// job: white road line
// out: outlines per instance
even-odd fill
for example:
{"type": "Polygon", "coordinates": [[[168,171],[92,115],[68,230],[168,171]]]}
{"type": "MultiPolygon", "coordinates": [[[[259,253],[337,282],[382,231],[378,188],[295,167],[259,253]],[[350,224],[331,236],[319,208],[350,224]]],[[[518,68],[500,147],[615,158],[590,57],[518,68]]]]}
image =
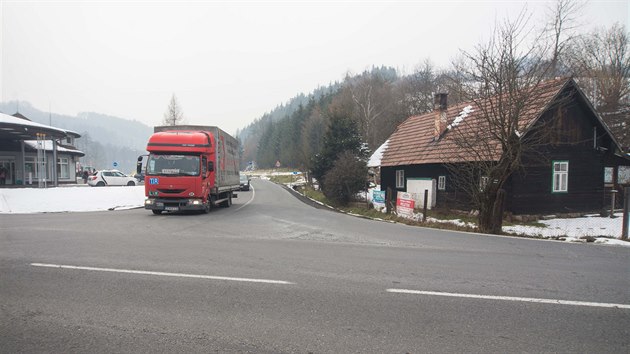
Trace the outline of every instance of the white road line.
{"type": "Polygon", "coordinates": [[[147,275],[176,277],[191,278],[217,280],[261,283],[276,284],[289,285],[294,283],[286,281],[262,279],[242,278],[233,277],[215,276],[191,274],[179,273],[157,272],[151,271],[133,270],[121,269],[103,268],[79,266],[50,264],[31,263],[31,266],[40,267],[54,268],[78,270],[98,271],[105,272],[136,274],[147,275]]]}
{"type": "Polygon", "coordinates": [[[234,212],[238,211],[243,208],[249,204],[254,200],[255,194],[255,189],[250,184],[250,190],[252,191],[252,195],[249,201],[247,202],[243,205],[236,209],[234,212]]]}
{"type": "Polygon", "coordinates": [[[392,293],[396,293],[421,295],[453,297],[495,300],[512,301],[551,304],[570,305],[576,306],[597,307],[611,308],[630,309],[630,305],[626,304],[604,303],[593,302],[573,301],[565,300],[547,299],[516,297],[468,294],[441,292],[398,289],[388,289],[385,291],[392,293]]]}

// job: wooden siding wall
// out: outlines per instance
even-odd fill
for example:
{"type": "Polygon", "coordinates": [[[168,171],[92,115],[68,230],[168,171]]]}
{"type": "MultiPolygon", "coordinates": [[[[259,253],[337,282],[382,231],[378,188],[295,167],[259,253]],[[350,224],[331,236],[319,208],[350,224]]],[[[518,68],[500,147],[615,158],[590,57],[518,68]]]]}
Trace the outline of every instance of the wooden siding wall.
{"type": "Polygon", "coordinates": [[[506,187],[509,196],[506,205],[508,210],[516,214],[566,213],[577,212],[594,212],[602,209],[606,200],[603,180],[604,174],[604,165],[601,152],[591,148],[566,146],[561,148],[556,148],[548,157],[548,161],[529,162],[524,172],[514,174],[506,187]],[[553,161],[568,161],[569,165],[568,178],[568,192],[552,193],[553,161]]]}
{"type": "Polygon", "coordinates": [[[541,156],[524,156],[524,171],[514,174],[506,186],[508,197],[506,208],[515,214],[565,213],[578,212],[593,212],[600,211],[610,199],[610,192],[604,188],[604,166],[610,166],[609,162],[613,161],[614,143],[597,119],[588,108],[587,104],[575,95],[575,99],[565,106],[554,109],[543,116],[540,123],[552,121],[553,131],[550,137],[550,145],[544,149],[541,156]],[[568,191],[563,193],[552,193],[553,161],[569,161],[568,191]],[[597,143],[593,142],[595,127],[597,134],[597,143]]]}

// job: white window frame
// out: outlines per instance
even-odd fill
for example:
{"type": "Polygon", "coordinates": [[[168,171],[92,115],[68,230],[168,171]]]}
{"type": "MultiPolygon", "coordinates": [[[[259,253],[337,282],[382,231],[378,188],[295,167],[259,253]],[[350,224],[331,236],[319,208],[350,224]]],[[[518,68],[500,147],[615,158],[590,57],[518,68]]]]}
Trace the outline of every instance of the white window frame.
{"type": "Polygon", "coordinates": [[[404,188],[405,186],[405,175],[404,170],[396,170],[396,188],[404,188]]]}
{"type": "Polygon", "coordinates": [[[489,177],[487,176],[481,176],[479,182],[479,190],[483,192],[485,189],[485,188],[489,183],[489,177]]]}
{"type": "Polygon", "coordinates": [[[446,188],[446,176],[438,176],[438,190],[445,190],[446,188]]]}
{"type": "Polygon", "coordinates": [[[569,161],[552,161],[552,193],[567,193],[568,191],[569,161]]]}

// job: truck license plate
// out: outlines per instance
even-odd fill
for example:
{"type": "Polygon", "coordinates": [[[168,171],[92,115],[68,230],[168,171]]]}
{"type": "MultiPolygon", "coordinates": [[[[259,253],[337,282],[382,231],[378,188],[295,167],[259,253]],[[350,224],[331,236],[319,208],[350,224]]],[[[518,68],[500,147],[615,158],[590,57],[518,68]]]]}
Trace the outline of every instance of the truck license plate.
{"type": "Polygon", "coordinates": [[[164,208],[166,209],[164,210],[171,211],[176,211],[180,209],[178,207],[168,206],[164,208]]]}

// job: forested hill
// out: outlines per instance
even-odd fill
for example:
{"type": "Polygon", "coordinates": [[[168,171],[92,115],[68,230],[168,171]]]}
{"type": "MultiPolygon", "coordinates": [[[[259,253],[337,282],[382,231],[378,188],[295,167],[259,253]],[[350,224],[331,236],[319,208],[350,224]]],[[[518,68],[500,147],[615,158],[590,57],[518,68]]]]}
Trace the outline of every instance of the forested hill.
{"type": "MultiPolygon", "coordinates": [[[[402,76],[392,67],[376,67],[357,75],[347,75],[343,82],[319,88],[308,95],[301,94],[259,118],[237,134],[242,143],[243,167],[250,161],[254,161],[259,168],[273,167],[278,161],[284,167],[307,169],[311,167],[312,157],[321,151],[323,137],[329,124],[330,117],[334,115],[350,117],[356,124],[361,136],[361,140],[373,151],[378,148],[404,119],[411,115],[427,112],[432,109],[432,96],[437,88],[448,90],[448,82],[445,73],[438,72],[427,62],[424,67],[418,69],[414,74],[402,76]]],[[[453,94],[448,98],[451,103],[457,102],[458,98],[453,94]]]]}
{"type": "Polygon", "coordinates": [[[118,169],[128,173],[135,168],[137,156],[146,153],[145,147],[149,137],[152,133],[152,128],[140,122],[106,115],[98,113],[86,112],[80,113],[76,116],[63,115],[41,111],[25,101],[12,101],[0,103],[0,111],[6,114],[13,115],[16,111],[35,122],[74,131],[82,135],[76,142],[76,147],[87,154],[82,159],[82,163],[101,169],[111,168],[114,161],[118,163],[118,169]]]}

